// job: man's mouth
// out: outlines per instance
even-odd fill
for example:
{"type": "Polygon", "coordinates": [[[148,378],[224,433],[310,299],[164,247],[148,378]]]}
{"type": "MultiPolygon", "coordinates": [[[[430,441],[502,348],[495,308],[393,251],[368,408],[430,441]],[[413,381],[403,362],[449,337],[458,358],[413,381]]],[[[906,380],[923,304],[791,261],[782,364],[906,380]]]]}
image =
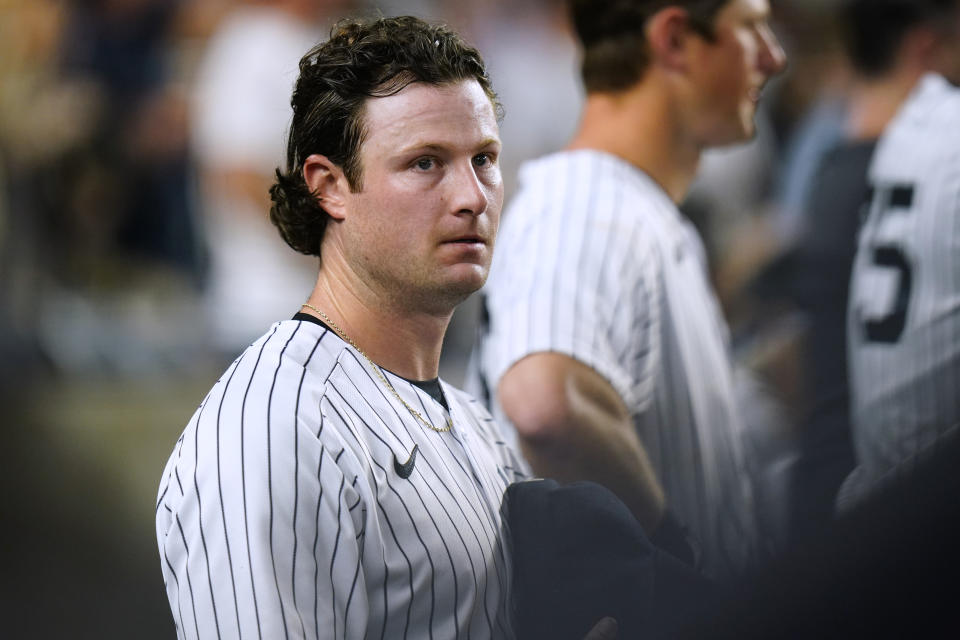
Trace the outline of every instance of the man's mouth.
{"type": "Polygon", "coordinates": [[[445,241],[445,244],[485,244],[485,241],[479,236],[465,236],[457,238],[451,240],[445,241]]]}

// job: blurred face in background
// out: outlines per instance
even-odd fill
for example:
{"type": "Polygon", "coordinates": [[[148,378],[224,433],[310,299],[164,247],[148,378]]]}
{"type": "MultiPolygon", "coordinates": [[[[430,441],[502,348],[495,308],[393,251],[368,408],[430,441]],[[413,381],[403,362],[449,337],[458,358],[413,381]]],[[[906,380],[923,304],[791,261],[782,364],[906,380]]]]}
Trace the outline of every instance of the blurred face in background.
{"type": "Polygon", "coordinates": [[[731,0],[716,13],[713,28],[713,38],[699,37],[693,40],[689,69],[691,77],[690,106],[690,125],[697,142],[703,147],[725,145],[748,139],[755,133],[754,119],[762,88],[769,79],[785,67],[786,57],[769,23],[770,11],[768,0],[731,0]]]}

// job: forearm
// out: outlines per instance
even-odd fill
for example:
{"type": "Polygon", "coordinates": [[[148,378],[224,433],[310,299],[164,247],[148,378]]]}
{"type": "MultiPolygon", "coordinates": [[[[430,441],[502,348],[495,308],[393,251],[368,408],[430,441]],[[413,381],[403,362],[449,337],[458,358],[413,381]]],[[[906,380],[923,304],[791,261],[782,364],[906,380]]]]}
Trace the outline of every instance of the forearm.
{"type": "Polygon", "coordinates": [[[571,417],[552,431],[553,436],[528,438],[520,434],[520,443],[524,454],[537,476],[554,478],[562,482],[585,480],[596,482],[610,489],[629,507],[646,531],[651,534],[656,530],[665,509],[665,500],[663,492],[644,449],[631,424],[618,424],[608,417],[587,411],[571,417]]]}
{"type": "Polygon", "coordinates": [[[523,452],[537,475],[564,481],[589,480],[607,487],[626,503],[647,532],[653,533],[660,521],[664,508],[663,492],[636,431],[631,415],[617,391],[593,369],[565,355],[553,353],[532,354],[519,362],[506,373],[498,386],[498,396],[502,407],[516,428],[523,452]]]}

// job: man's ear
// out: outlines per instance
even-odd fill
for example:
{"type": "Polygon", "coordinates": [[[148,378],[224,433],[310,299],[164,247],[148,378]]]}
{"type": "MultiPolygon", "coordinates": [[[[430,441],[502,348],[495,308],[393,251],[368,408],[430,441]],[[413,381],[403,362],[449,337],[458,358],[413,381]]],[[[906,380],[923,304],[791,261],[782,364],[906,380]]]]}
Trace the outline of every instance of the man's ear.
{"type": "Polygon", "coordinates": [[[659,66],[669,71],[684,72],[688,70],[688,43],[693,32],[691,28],[689,14],[685,9],[675,6],[668,6],[657,12],[648,19],[645,31],[651,57],[651,63],[659,66]]]}
{"type": "Polygon", "coordinates": [[[346,196],[350,190],[348,181],[342,169],[322,154],[312,154],[305,159],[303,166],[303,177],[308,188],[318,199],[321,205],[328,215],[337,220],[343,220],[346,216],[346,196]]]}

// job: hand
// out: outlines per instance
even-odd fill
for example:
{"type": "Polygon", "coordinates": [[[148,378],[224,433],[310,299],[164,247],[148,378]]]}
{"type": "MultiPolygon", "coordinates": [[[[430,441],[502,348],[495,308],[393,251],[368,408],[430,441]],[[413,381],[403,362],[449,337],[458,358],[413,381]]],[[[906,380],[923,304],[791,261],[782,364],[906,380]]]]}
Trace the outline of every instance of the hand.
{"type": "Polygon", "coordinates": [[[610,617],[605,617],[598,622],[585,637],[584,640],[616,640],[618,630],[618,626],[616,620],[610,617]]]}

